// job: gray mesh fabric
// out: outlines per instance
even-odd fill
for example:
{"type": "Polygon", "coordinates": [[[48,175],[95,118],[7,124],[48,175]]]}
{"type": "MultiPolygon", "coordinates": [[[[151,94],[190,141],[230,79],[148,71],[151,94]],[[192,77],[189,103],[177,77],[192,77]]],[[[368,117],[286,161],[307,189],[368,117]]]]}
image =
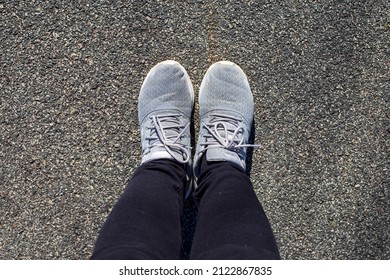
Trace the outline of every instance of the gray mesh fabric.
{"type": "Polygon", "coordinates": [[[146,116],[154,111],[171,109],[182,112],[186,117],[190,118],[192,112],[194,95],[191,82],[187,73],[183,67],[179,63],[172,61],[165,61],[158,64],[151,69],[145,79],[140,91],[138,107],[139,124],[143,121],[146,116]]]}
{"type": "Polygon", "coordinates": [[[251,124],[253,116],[253,98],[247,77],[240,67],[235,64],[227,62],[217,62],[208,69],[201,84],[199,100],[200,110],[200,115],[203,116],[208,112],[217,109],[221,109],[225,111],[229,110],[240,113],[249,125],[251,124]]]}

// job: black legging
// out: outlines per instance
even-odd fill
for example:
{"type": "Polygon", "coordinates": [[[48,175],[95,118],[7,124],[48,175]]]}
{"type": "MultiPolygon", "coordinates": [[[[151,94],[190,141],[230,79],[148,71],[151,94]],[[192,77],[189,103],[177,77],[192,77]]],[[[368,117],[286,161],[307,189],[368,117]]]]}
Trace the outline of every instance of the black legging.
{"type": "MultiPolygon", "coordinates": [[[[180,259],[182,244],[181,229],[181,218],[183,210],[183,196],[186,179],[186,173],[183,165],[171,160],[163,159],[145,163],[139,167],[130,181],[123,194],[113,209],[100,232],[91,259],[180,259]]],[[[277,245],[267,218],[257,198],[249,178],[241,168],[227,162],[207,162],[203,157],[200,175],[197,188],[193,195],[198,209],[197,223],[190,255],[190,259],[280,259],[277,245]]]]}

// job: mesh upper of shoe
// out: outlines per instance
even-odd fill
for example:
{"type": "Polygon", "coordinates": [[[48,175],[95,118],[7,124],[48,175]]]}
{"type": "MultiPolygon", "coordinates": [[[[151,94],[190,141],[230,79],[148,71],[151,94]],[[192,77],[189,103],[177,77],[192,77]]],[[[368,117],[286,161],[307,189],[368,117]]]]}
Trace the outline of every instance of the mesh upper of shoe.
{"type": "Polygon", "coordinates": [[[150,70],[141,88],[138,105],[138,115],[141,131],[142,153],[142,162],[148,161],[161,158],[172,158],[182,163],[186,163],[190,161],[191,157],[190,149],[191,149],[190,121],[193,105],[194,95],[191,82],[185,70],[179,63],[172,61],[167,61],[158,64],[150,70]]]}
{"type": "Polygon", "coordinates": [[[248,141],[252,123],[254,107],[253,102],[253,98],[247,78],[243,71],[236,64],[229,62],[219,62],[211,66],[208,70],[201,84],[199,97],[200,115],[201,124],[197,146],[195,154],[194,166],[195,176],[199,173],[200,158],[206,153],[207,161],[229,161],[239,165],[245,169],[246,147],[256,147],[260,145],[249,145],[248,141]]]}
{"type": "Polygon", "coordinates": [[[139,123],[142,123],[146,116],[156,111],[163,110],[172,110],[179,111],[189,118],[191,117],[194,95],[191,82],[184,68],[178,63],[170,62],[163,62],[158,64],[150,70],[142,85],[139,97],[138,107],[139,123]]]}
{"type": "Polygon", "coordinates": [[[212,65],[208,70],[201,84],[199,100],[200,112],[200,117],[213,110],[233,111],[239,113],[250,128],[253,117],[253,98],[247,77],[240,67],[239,68],[236,64],[219,62],[212,65]]]}

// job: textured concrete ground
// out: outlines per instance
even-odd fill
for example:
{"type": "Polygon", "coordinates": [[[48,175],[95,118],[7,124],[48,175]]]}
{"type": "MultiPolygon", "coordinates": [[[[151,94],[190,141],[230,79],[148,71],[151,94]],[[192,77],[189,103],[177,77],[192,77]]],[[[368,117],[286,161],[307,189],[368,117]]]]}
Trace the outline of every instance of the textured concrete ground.
{"type": "Polygon", "coordinates": [[[248,75],[255,99],[255,141],[263,146],[254,150],[251,177],[255,188],[272,224],[283,259],[390,259],[389,188],[389,4],[386,0],[358,1],[125,1],[2,1],[0,8],[0,259],[84,259],[89,257],[100,227],[140,161],[140,144],[137,123],[137,96],[143,78],[153,65],[165,59],[175,59],[186,67],[197,91],[203,75],[211,63],[223,59],[235,61],[248,75]]]}

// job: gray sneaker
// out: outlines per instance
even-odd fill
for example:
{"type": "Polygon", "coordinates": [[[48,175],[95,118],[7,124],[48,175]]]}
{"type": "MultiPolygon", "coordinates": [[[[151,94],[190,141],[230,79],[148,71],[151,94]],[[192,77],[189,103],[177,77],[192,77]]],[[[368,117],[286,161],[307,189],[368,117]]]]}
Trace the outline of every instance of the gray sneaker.
{"type": "Polygon", "coordinates": [[[248,140],[252,124],[254,107],[253,98],[249,84],[246,76],[240,67],[233,63],[228,61],[222,61],[214,64],[209,68],[205,75],[201,84],[199,96],[200,118],[200,123],[199,136],[196,149],[194,163],[194,170],[195,180],[199,176],[202,155],[206,155],[207,161],[228,161],[236,164],[245,169],[246,152],[246,148],[259,145],[249,145],[248,140]]]}
{"type": "Polygon", "coordinates": [[[190,79],[184,67],[175,61],[167,60],[156,65],[150,70],[141,87],[138,104],[138,114],[141,133],[142,155],[142,163],[158,159],[173,159],[181,163],[191,165],[191,146],[190,123],[194,101],[194,93],[190,79]]]}

